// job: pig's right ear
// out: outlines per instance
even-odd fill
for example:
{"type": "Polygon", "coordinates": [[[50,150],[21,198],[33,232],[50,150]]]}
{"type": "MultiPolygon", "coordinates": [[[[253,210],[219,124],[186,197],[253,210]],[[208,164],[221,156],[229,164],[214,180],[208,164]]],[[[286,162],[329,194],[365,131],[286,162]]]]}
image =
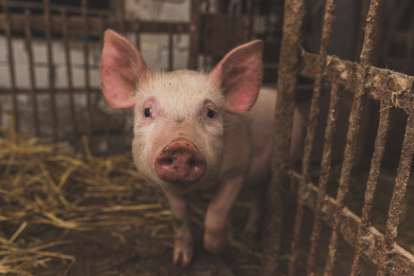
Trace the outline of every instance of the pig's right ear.
{"type": "Polygon", "coordinates": [[[214,82],[218,82],[223,90],[225,97],[225,111],[231,113],[238,115],[244,114],[252,107],[256,100],[258,95],[262,79],[262,53],[263,43],[260,39],[252,42],[242,45],[234,49],[223,58],[223,59],[212,72],[210,75],[214,82]]]}
{"type": "Polygon", "coordinates": [[[101,60],[101,67],[100,72],[101,86],[105,99],[112,108],[117,109],[125,109],[134,107],[134,94],[137,88],[137,83],[150,74],[149,70],[138,51],[135,48],[128,40],[111,30],[106,30],[104,38],[104,47],[101,60]]]}

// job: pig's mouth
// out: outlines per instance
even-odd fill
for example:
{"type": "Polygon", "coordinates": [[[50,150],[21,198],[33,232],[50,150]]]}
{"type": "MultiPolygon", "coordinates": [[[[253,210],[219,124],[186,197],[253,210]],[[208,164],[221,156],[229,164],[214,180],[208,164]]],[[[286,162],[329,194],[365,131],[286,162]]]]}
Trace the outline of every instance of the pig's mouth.
{"type": "Polygon", "coordinates": [[[158,155],[155,160],[155,169],[159,178],[167,183],[172,185],[175,187],[183,188],[201,179],[205,172],[207,165],[205,157],[193,143],[183,139],[179,139],[168,144],[158,155]]]}

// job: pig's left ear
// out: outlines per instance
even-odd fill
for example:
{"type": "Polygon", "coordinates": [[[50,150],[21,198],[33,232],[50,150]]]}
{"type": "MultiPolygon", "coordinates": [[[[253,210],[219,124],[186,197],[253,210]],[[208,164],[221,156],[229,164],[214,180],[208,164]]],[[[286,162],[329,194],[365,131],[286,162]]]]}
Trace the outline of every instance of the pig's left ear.
{"type": "Polygon", "coordinates": [[[111,107],[115,109],[125,109],[134,107],[134,94],[137,88],[138,82],[149,76],[150,72],[140,54],[128,40],[111,30],[106,30],[104,38],[104,48],[102,53],[100,74],[101,80],[101,87],[106,100],[111,107]]]}
{"type": "Polygon", "coordinates": [[[224,91],[226,100],[225,105],[225,111],[231,113],[238,115],[246,113],[253,105],[257,98],[262,79],[262,55],[263,43],[260,39],[252,42],[242,45],[234,49],[223,58],[223,59],[212,72],[210,76],[214,81],[220,82],[221,86],[224,91]]]}

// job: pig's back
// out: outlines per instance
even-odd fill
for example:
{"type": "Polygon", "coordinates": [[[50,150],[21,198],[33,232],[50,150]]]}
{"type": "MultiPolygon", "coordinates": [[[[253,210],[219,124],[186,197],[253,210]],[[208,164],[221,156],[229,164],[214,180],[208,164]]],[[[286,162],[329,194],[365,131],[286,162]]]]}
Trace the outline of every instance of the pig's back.
{"type": "Polygon", "coordinates": [[[270,160],[273,129],[274,111],[276,99],[276,90],[269,88],[261,88],[259,96],[255,104],[249,112],[243,116],[238,116],[227,113],[225,114],[224,149],[223,164],[221,170],[221,178],[230,178],[236,175],[245,174],[246,170],[249,170],[247,182],[253,182],[249,180],[259,177],[266,176],[270,165],[270,160]]]}
{"type": "Polygon", "coordinates": [[[253,156],[261,155],[264,153],[269,153],[272,144],[273,130],[274,115],[276,100],[276,89],[267,87],[262,87],[259,94],[258,98],[255,104],[252,108],[248,115],[249,128],[250,130],[252,150],[253,156]]]}
{"type": "Polygon", "coordinates": [[[259,96],[255,104],[247,115],[245,123],[247,130],[248,128],[250,154],[249,167],[246,180],[245,181],[247,185],[255,185],[259,182],[263,182],[269,176],[273,131],[274,112],[276,101],[276,90],[271,88],[262,87],[260,91],[259,96]]]}

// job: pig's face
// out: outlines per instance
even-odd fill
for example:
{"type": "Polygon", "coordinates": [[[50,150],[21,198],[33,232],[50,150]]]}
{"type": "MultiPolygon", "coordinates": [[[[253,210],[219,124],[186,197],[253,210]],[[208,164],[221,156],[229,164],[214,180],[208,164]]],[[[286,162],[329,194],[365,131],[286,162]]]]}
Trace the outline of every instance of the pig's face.
{"type": "Polygon", "coordinates": [[[139,172],[153,183],[172,192],[183,193],[193,189],[200,188],[214,181],[220,171],[223,148],[223,120],[225,100],[219,86],[208,78],[205,74],[189,71],[177,71],[169,73],[154,74],[138,86],[138,92],[135,97],[134,118],[134,137],[132,149],[135,164],[139,172]]]}
{"type": "Polygon", "coordinates": [[[220,172],[223,156],[223,120],[225,112],[241,115],[248,111],[257,98],[261,80],[261,42],[257,41],[241,46],[230,52],[210,74],[185,70],[168,73],[150,73],[139,53],[128,41],[112,31],[106,31],[105,36],[105,44],[102,57],[101,72],[101,82],[104,95],[109,105],[115,109],[134,108],[134,138],[132,148],[133,158],[138,171],[148,180],[162,189],[177,194],[182,194],[194,189],[200,189],[216,180],[220,172]]]}

